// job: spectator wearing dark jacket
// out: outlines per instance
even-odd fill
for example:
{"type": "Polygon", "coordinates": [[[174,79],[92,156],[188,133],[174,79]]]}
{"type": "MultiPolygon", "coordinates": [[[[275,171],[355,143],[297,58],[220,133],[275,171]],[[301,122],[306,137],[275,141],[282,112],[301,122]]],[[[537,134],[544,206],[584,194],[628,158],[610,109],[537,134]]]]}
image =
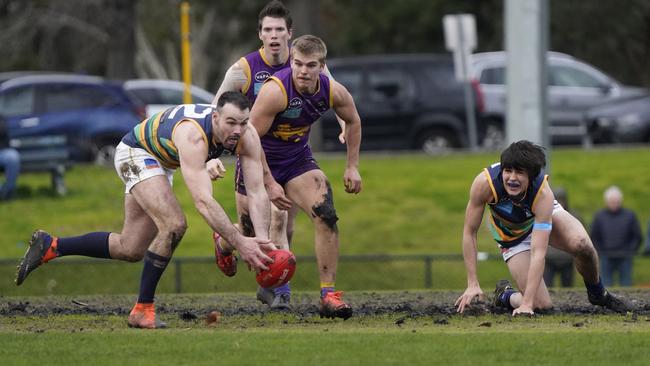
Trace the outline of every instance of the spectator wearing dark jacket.
{"type": "Polygon", "coordinates": [[[620,286],[632,286],[632,273],[633,257],[639,248],[642,241],[640,226],[637,218],[634,212],[622,207],[623,195],[620,189],[614,185],[605,190],[604,197],[606,207],[597,212],[593,220],[591,228],[591,236],[594,246],[598,252],[600,260],[602,280],[605,286],[612,286],[614,273],[618,273],[620,286]]]}
{"type": "Polygon", "coordinates": [[[14,149],[9,146],[9,141],[6,120],[0,115],[0,166],[4,172],[5,180],[0,186],[0,201],[8,200],[13,197],[16,187],[16,183],[20,170],[20,160],[19,153],[14,149]]]}

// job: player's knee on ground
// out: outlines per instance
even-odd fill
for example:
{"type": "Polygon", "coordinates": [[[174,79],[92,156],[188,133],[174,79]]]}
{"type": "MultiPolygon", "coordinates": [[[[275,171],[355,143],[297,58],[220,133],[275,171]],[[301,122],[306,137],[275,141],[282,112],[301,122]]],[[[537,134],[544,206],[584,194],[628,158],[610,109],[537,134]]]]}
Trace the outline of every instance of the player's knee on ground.
{"type": "Polygon", "coordinates": [[[553,304],[551,298],[550,300],[550,296],[546,296],[548,297],[544,297],[535,299],[535,309],[544,310],[549,310],[553,308],[553,304]]]}
{"type": "Polygon", "coordinates": [[[242,235],[249,237],[254,237],[255,235],[254,227],[251,219],[249,214],[247,213],[242,213],[240,216],[240,222],[242,235]]]}

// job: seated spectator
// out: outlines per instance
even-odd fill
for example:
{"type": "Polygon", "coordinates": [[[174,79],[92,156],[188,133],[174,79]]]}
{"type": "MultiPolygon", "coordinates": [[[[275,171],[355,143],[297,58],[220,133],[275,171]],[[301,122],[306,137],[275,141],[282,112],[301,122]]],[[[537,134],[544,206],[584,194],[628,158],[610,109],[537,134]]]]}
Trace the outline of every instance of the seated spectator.
{"type": "Polygon", "coordinates": [[[0,201],[8,200],[12,198],[15,192],[17,179],[20,171],[20,160],[19,153],[14,149],[9,146],[9,141],[6,120],[0,115],[0,166],[4,172],[5,180],[0,187],[0,201]]]}
{"type": "Polygon", "coordinates": [[[602,281],[605,286],[610,286],[614,283],[613,274],[618,273],[620,286],[632,286],[632,275],[633,257],[639,248],[642,240],[640,225],[634,212],[622,207],[623,199],[623,194],[617,186],[611,186],[605,191],[604,196],[606,207],[596,213],[591,227],[591,237],[600,259],[602,281]]]}

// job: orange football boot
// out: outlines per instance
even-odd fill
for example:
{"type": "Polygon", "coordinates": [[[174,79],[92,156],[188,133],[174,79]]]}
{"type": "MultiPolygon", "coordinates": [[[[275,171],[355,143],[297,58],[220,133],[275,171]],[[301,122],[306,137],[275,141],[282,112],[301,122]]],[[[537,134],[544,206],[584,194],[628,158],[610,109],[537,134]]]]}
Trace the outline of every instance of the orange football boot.
{"type": "Polygon", "coordinates": [[[154,303],[136,303],[130,313],[128,320],[128,326],[132,328],[142,328],[149,329],[166,328],[167,324],[159,320],[155,312],[154,303]]]}
{"type": "Polygon", "coordinates": [[[328,292],[325,296],[321,298],[320,303],[320,317],[331,318],[342,318],[346,320],[352,316],[353,311],[350,305],[346,304],[342,299],[343,291],[334,291],[332,292],[328,292]]]}
{"type": "Polygon", "coordinates": [[[36,230],[32,235],[28,248],[18,267],[16,278],[16,285],[21,285],[29,274],[30,273],[41,265],[57,257],[57,252],[58,238],[50,235],[44,231],[40,230],[36,230]]]}

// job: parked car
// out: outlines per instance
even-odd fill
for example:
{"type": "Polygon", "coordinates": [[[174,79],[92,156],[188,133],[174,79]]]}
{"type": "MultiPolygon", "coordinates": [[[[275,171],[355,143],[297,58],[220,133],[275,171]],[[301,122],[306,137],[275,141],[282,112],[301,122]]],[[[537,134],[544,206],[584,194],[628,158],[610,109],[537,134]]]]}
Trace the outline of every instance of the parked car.
{"type": "Polygon", "coordinates": [[[592,142],[597,143],[646,143],[650,142],[650,96],[630,98],[621,98],[591,109],[585,114],[585,122],[592,142]]]}
{"type": "Polygon", "coordinates": [[[77,161],[96,161],[100,163],[112,163],[114,148],[124,135],[146,116],[144,107],[129,96],[120,83],[109,82],[99,77],[76,75],[63,75],[59,74],[45,75],[40,74],[12,78],[0,84],[0,113],[7,118],[10,138],[52,135],[66,135],[69,146],[71,159],[77,161]]]}
{"type": "Polygon", "coordinates": [[[63,72],[42,71],[38,70],[22,70],[20,71],[12,71],[0,72],[0,85],[4,82],[15,78],[24,76],[43,75],[72,75],[71,73],[63,72]]]}
{"type": "MultiPolygon", "coordinates": [[[[361,150],[394,150],[417,149],[430,153],[437,153],[456,148],[469,147],[468,139],[463,86],[455,79],[451,54],[404,54],[402,55],[382,55],[341,58],[328,60],[327,65],[335,79],[346,87],[353,96],[362,121],[362,129],[363,133],[361,150]]],[[[324,150],[342,150],[346,148],[339,143],[337,137],[340,130],[334,114],[331,112],[323,116],[322,125],[324,150]]],[[[477,107],[475,111],[480,142],[484,133],[477,107]]]]}
{"type": "MultiPolygon", "coordinates": [[[[549,107],[548,114],[550,126],[549,131],[552,143],[557,144],[565,144],[580,143],[586,134],[586,129],[583,123],[583,115],[590,108],[614,99],[636,95],[642,95],[646,92],[642,88],[624,86],[619,82],[596,68],[571,56],[557,52],[548,52],[548,103],[549,107]]],[[[505,117],[507,108],[506,101],[507,92],[505,83],[506,73],[506,52],[493,52],[479,53],[472,55],[472,76],[479,82],[485,105],[484,116],[491,132],[499,132],[503,135],[505,117]]]]}
{"type": "MultiPolygon", "coordinates": [[[[135,79],[124,82],[124,88],[142,102],[146,107],[146,113],[148,117],[169,107],[183,103],[184,83],[179,81],[159,79],[135,79]]],[[[215,93],[211,93],[197,86],[192,85],[190,89],[192,97],[192,103],[199,104],[211,104],[215,93]]]]}

